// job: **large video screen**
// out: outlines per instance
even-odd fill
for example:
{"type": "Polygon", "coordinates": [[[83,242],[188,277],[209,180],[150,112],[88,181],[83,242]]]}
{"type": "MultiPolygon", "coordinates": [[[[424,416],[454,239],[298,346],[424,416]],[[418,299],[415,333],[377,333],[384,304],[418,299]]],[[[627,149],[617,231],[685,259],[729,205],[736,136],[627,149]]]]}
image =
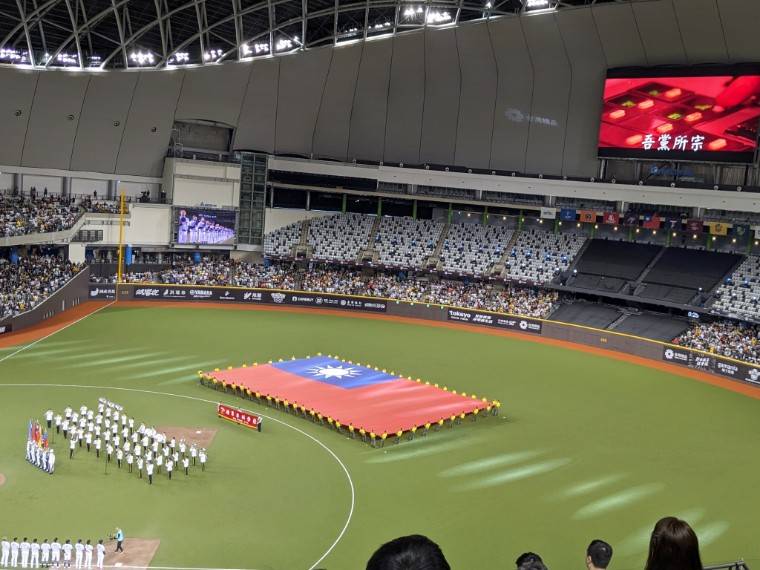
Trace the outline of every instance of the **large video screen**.
{"type": "Polygon", "coordinates": [[[670,71],[663,75],[644,70],[634,73],[623,70],[610,72],[605,83],[603,108],[599,133],[599,156],[611,157],[701,161],[752,162],[757,147],[758,125],[760,118],[760,72],[745,73],[741,72],[726,73],[725,69],[719,73],[684,71],[683,75],[670,71]]]}
{"type": "Polygon", "coordinates": [[[176,244],[205,245],[234,245],[236,220],[236,212],[232,210],[223,210],[179,207],[174,209],[175,220],[175,240],[176,244]]]}

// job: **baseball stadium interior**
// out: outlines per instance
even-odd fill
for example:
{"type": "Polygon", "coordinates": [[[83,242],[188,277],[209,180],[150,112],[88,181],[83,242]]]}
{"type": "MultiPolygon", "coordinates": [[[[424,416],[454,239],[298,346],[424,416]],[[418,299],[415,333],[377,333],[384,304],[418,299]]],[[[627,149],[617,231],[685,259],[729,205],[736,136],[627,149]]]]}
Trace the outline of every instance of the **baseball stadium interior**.
{"type": "Polygon", "coordinates": [[[471,568],[677,570],[760,568],[754,478],[760,457],[760,0],[0,0],[0,427],[0,567],[157,568],[168,570],[451,570],[471,568]]]}

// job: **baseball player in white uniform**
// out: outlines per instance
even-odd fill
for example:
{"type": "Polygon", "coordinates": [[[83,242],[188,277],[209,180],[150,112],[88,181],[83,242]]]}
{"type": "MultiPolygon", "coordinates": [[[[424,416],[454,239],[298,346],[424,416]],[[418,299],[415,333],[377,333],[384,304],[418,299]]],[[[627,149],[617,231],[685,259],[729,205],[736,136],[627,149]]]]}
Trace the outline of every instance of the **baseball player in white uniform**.
{"type": "Polygon", "coordinates": [[[68,538],[62,546],[63,556],[63,567],[71,567],[71,559],[73,547],[68,538]]]}
{"type": "Polygon", "coordinates": [[[4,567],[8,567],[9,563],[10,549],[10,542],[5,535],[0,543],[1,552],[0,559],[0,566],[4,567]]]}
{"type": "Polygon", "coordinates": [[[21,555],[21,567],[24,568],[28,567],[29,555],[31,546],[26,537],[22,541],[19,546],[21,555]]]}
{"type": "Polygon", "coordinates": [[[51,546],[47,539],[44,539],[43,543],[40,545],[41,551],[41,563],[43,567],[48,567],[50,564],[50,554],[51,546]]]}
{"type": "Polygon", "coordinates": [[[87,540],[85,547],[85,567],[90,568],[92,567],[93,547],[90,540],[87,540]]]}
{"type": "Polygon", "coordinates": [[[35,537],[32,542],[30,546],[30,555],[31,553],[30,566],[33,568],[40,568],[40,545],[35,537]]]}
{"type": "Polygon", "coordinates": [[[103,568],[104,563],[105,551],[105,547],[102,540],[99,540],[98,544],[96,548],[97,552],[97,567],[101,569],[103,568]]]}
{"type": "Polygon", "coordinates": [[[153,464],[154,463],[148,462],[146,466],[147,476],[148,474],[149,484],[153,485],[152,484],[153,474],[154,468],[153,464]]]}
{"type": "Polygon", "coordinates": [[[84,545],[80,538],[75,545],[75,568],[82,568],[84,552],[84,545]]]}
{"type": "Polygon", "coordinates": [[[10,545],[11,553],[11,567],[17,567],[18,556],[20,548],[17,537],[14,538],[10,545]]]}
{"type": "Polygon", "coordinates": [[[51,544],[51,562],[54,567],[60,566],[61,551],[62,547],[60,543],[58,542],[58,538],[56,537],[51,544]]]}

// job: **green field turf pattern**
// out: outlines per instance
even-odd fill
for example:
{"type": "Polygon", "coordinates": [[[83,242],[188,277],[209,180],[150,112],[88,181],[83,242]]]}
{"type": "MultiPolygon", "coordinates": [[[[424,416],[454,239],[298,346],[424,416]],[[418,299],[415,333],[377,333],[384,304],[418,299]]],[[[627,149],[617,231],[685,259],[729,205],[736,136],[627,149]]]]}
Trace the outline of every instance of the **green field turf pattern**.
{"type": "MultiPolygon", "coordinates": [[[[584,546],[594,537],[613,543],[616,569],[642,568],[650,529],[661,515],[685,516],[699,532],[705,561],[758,557],[755,475],[760,465],[760,401],[652,369],[571,350],[466,331],[326,315],[182,308],[111,307],[4,361],[10,350],[0,351],[0,384],[69,384],[149,390],[246,405],[291,424],[322,441],[346,464],[356,488],[356,509],[346,534],[320,567],[332,569],[362,569],[372,551],[383,541],[408,533],[425,533],[441,544],[454,569],[508,568],[525,549],[541,553],[551,568],[582,567],[584,546]],[[481,419],[378,451],[298,418],[198,387],[195,371],[322,351],[504,402],[503,417],[481,419]]],[[[189,399],[110,389],[21,387],[1,387],[0,471],[9,479],[0,490],[0,534],[97,539],[119,524],[129,536],[162,539],[154,565],[221,568],[308,569],[338,537],[351,507],[351,489],[339,464],[313,440],[283,425],[265,421],[263,434],[253,433],[215,418],[213,405],[189,399]],[[95,403],[99,395],[115,400],[139,419],[158,425],[214,427],[219,430],[210,451],[209,469],[170,482],[160,475],[153,487],[113,468],[80,451],[71,463],[59,443],[59,472],[49,477],[24,461],[26,421],[47,409],[95,403]]]]}

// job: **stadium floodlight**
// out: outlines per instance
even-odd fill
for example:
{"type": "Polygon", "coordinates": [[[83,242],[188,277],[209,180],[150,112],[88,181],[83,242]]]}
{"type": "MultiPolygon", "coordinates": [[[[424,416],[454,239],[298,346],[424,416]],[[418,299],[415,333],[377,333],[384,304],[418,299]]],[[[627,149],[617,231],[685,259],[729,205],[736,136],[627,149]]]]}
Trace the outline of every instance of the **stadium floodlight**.
{"type": "Polygon", "coordinates": [[[264,54],[265,53],[269,53],[270,49],[269,44],[264,42],[259,42],[254,44],[254,51],[256,55],[264,54]]]}
{"type": "Polygon", "coordinates": [[[215,61],[222,57],[224,53],[222,49],[217,48],[213,48],[203,53],[203,61],[215,61]]]}
{"type": "Polygon", "coordinates": [[[129,56],[129,60],[133,63],[139,66],[151,65],[155,63],[155,58],[154,54],[148,51],[144,52],[140,50],[132,52],[129,56]]]}
{"type": "Polygon", "coordinates": [[[556,0],[524,0],[524,10],[532,14],[553,11],[556,5],[556,0]]]}
{"type": "Polygon", "coordinates": [[[177,65],[188,64],[190,61],[190,54],[187,52],[177,52],[170,57],[167,61],[167,65],[177,65]]]}
{"type": "Polygon", "coordinates": [[[240,52],[243,57],[247,57],[252,55],[253,51],[251,47],[246,43],[245,43],[240,46],[240,52]]]}
{"type": "Polygon", "coordinates": [[[429,10],[425,21],[429,24],[443,24],[448,22],[452,20],[451,12],[447,11],[429,10]]]}
{"type": "Polygon", "coordinates": [[[403,14],[404,18],[409,19],[422,19],[424,11],[422,6],[409,6],[403,10],[403,14]]]}
{"type": "Polygon", "coordinates": [[[485,3],[485,8],[487,9],[491,9],[493,6],[492,2],[490,0],[485,3]]]}
{"type": "Polygon", "coordinates": [[[280,51],[284,51],[293,49],[295,43],[290,39],[285,38],[281,38],[276,42],[275,46],[275,50],[279,52],[280,51]]]}
{"type": "Polygon", "coordinates": [[[0,62],[5,63],[20,64],[24,64],[29,63],[28,52],[24,50],[19,50],[12,48],[0,48],[0,62]]]}

